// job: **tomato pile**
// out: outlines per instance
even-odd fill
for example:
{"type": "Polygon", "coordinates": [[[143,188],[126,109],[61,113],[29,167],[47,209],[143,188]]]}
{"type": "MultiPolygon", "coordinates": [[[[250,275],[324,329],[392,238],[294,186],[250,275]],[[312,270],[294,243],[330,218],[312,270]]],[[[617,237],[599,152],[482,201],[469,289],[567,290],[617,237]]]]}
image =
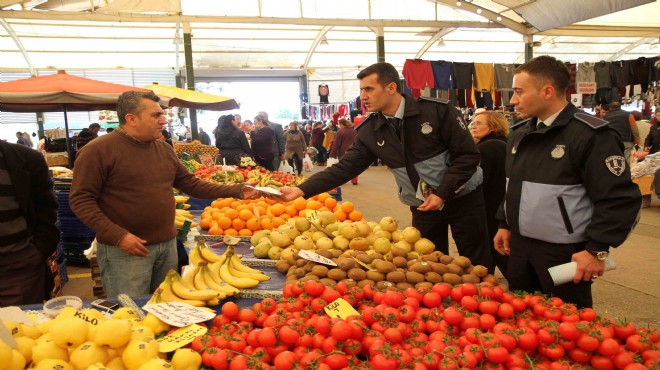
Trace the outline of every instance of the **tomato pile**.
{"type": "Polygon", "coordinates": [[[564,370],[580,368],[636,370],[634,369],[660,369],[660,332],[652,328],[637,328],[632,324],[599,317],[593,309],[579,309],[558,299],[531,294],[515,295],[489,283],[452,285],[441,283],[424,290],[409,288],[402,293],[395,291],[375,291],[372,286],[360,288],[341,282],[333,289],[315,281],[285,285],[283,298],[277,301],[267,298],[248,309],[241,309],[233,302],[224,303],[221,314],[215,317],[207,334],[194,340],[191,347],[201,353],[204,367],[215,370],[270,369],[284,370],[303,369],[337,370],[342,369],[375,369],[380,370],[403,369],[425,370],[448,369],[541,369],[564,370]],[[325,314],[324,307],[338,298],[343,298],[361,313],[346,319],[332,318],[325,314]]]}

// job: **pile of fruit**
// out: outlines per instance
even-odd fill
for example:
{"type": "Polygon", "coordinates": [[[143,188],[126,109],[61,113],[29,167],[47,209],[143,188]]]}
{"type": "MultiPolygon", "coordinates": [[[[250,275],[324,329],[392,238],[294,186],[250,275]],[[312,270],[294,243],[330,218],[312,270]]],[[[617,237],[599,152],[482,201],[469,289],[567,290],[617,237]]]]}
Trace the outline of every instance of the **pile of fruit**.
{"type": "Polygon", "coordinates": [[[230,166],[232,170],[224,170],[222,165],[205,166],[193,160],[181,160],[188,169],[197,177],[203,180],[223,184],[236,184],[249,183],[253,185],[277,188],[284,186],[295,186],[305,181],[304,177],[278,171],[269,171],[262,167],[255,167],[251,166],[243,167],[230,166]]]}
{"type": "Polygon", "coordinates": [[[173,144],[173,147],[177,156],[179,157],[184,156],[187,154],[192,155],[200,155],[207,154],[211,155],[214,159],[218,156],[219,152],[218,148],[214,146],[206,145],[201,144],[201,141],[195,140],[190,143],[178,142],[173,144]]]}
{"type": "Polygon", "coordinates": [[[200,227],[212,235],[251,236],[259,230],[271,230],[285,224],[290,218],[304,218],[307,211],[318,211],[322,214],[328,212],[333,213],[337,220],[346,220],[359,221],[363,219],[362,213],[356,210],[352,202],[344,202],[340,204],[327,193],[323,193],[309,199],[299,198],[293,201],[285,203],[279,203],[273,200],[266,198],[251,200],[238,200],[231,198],[221,198],[212,202],[210,207],[205,208],[201,216],[200,227]]]}
{"type": "Polygon", "coordinates": [[[178,196],[174,196],[176,205],[182,208],[175,208],[175,219],[174,224],[177,229],[179,229],[183,227],[186,220],[190,220],[191,222],[190,227],[195,227],[199,224],[193,221],[195,216],[188,210],[191,206],[185,202],[189,201],[189,197],[177,195],[178,196]]]}

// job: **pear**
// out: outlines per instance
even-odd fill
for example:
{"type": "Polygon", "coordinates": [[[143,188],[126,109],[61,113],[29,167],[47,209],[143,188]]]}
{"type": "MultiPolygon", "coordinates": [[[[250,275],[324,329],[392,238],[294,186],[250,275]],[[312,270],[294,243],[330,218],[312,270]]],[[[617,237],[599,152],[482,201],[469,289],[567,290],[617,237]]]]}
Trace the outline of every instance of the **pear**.
{"type": "Polygon", "coordinates": [[[310,221],[306,218],[296,218],[294,219],[295,227],[299,232],[303,232],[306,231],[310,229],[311,225],[310,221]]]}
{"type": "Polygon", "coordinates": [[[89,370],[110,370],[110,369],[101,363],[97,363],[92,365],[91,365],[86,369],[89,370]]]}
{"type": "Polygon", "coordinates": [[[45,359],[38,363],[32,370],[74,370],[74,368],[66,361],[59,359],[45,359]]]}
{"type": "Polygon", "coordinates": [[[201,356],[198,352],[188,348],[178,348],[175,352],[171,360],[171,364],[174,368],[174,370],[196,370],[200,368],[202,360],[201,356]]]}
{"type": "Polygon", "coordinates": [[[312,239],[301,235],[302,236],[297,236],[294,240],[294,246],[296,249],[303,250],[309,250],[314,249],[314,243],[312,239]]]}
{"type": "Polygon", "coordinates": [[[282,251],[282,248],[278,247],[271,247],[268,252],[268,258],[270,258],[272,260],[280,260],[282,251]]]}
{"type": "Polygon", "coordinates": [[[387,238],[389,242],[392,238],[392,234],[388,231],[382,230],[376,230],[375,229],[374,234],[377,238],[387,238]]]}
{"type": "Polygon", "coordinates": [[[12,348],[7,345],[4,341],[0,340],[0,364],[7,364],[11,363],[13,355],[13,351],[12,348]]]}
{"type": "MultiPolygon", "coordinates": [[[[282,248],[288,247],[291,243],[292,239],[288,234],[282,231],[278,230],[271,232],[271,233],[268,237],[272,244],[274,246],[282,248]]],[[[298,231],[294,229],[296,233],[298,231]]]]}
{"type": "Polygon", "coordinates": [[[126,319],[137,318],[137,315],[133,309],[129,307],[122,307],[113,313],[112,318],[115,319],[126,319]]]}
{"type": "Polygon", "coordinates": [[[149,327],[156,336],[170,329],[170,325],[162,321],[152,314],[148,312],[147,314],[142,322],[142,325],[149,327]]]}
{"type": "Polygon", "coordinates": [[[113,320],[107,320],[99,324],[93,341],[99,346],[109,348],[118,348],[124,346],[131,340],[132,332],[132,325],[129,321],[125,320],[111,319],[113,320]]]}
{"type": "Polygon", "coordinates": [[[413,249],[413,244],[410,243],[402,239],[402,240],[399,241],[393,244],[393,247],[395,247],[399,248],[403,250],[407,253],[412,251],[413,249]]]}
{"type": "Polygon", "coordinates": [[[352,223],[343,223],[338,227],[339,234],[349,240],[359,236],[358,229],[357,225],[356,225],[352,223]]]}
{"type": "Polygon", "coordinates": [[[124,365],[121,357],[116,357],[109,361],[105,366],[108,370],[126,370],[126,368],[124,365]]]}
{"type": "Polygon", "coordinates": [[[337,236],[333,239],[332,240],[335,248],[343,251],[347,249],[349,246],[350,240],[345,237],[341,235],[340,235],[338,236],[337,236]]]}
{"type": "Polygon", "coordinates": [[[352,239],[349,243],[349,247],[351,250],[362,251],[366,251],[369,247],[368,241],[365,238],[361,237],[357,237],[352,239]]]}
{"type": "Polygon", "coordinates": [[[138,368],[140,369],[138,370],[172,370],[173,366],[165,360],[163,359],[151,359],[138,368]]]}
{"type": "Polygon", "coordinates": [[[63,361],[68,362],[69,358],[69,351],[65,348],[59,346],[53,341],[48,341],[39,343],[32,348],[32,359],[33,363],[39,364],[42,360],[51,359],[58,359],[63,361]]]}
{"type": "Polygon", "coordinates": [[[106,349],[89,340],[79,346],[71,352],[69,363],[73,366],[75,370],[85,370],[89,367],[97,363],[106,363],[108,360],[108,353],[106,349]]]}
{"type": "Polygon", "coordinates": [[[435,247],[434,243],[430,240],[426,238],[421,238],[415,242],[414,245],[414,250],[420,254],[424,255],[432,253],[435,249],[435,247]]]}
{"type": "Polygon", "coordinates": [[[15,339],[16,341],[16,346],[14,349],[21,353],[26,361],[28,363],[32,361],[32,348],[36,345],[36,341],[34,339],[26,337],[20,337],[15,339]]]}
{"type": "Polygon", "coordinates": [[[392,232],[391,233],[391,238],[392,242],[396,242],[395,243],[401,240],[402,240],[402,231],[400,230],[396,230],[392,232]]]}
{"type": "Polygon", "coordinates": [[[338,230],[340,223],[338,222],[335,222],[331,223],[326,226],[325,225],[326,230],[332,233],[338,231],[338,230]]]}
{"type": "Polygon", "coordinates": [[[353,224],[357,226],[358,236],[363,237],[365,237],[370,234],[372,230],[367,221],[364,220],[356,222],[353,224]]]}
{"type": "Polygon", "coordinates": [[[391,248],[390,238],[381,237],[377,237],[373,244],[373,250],[379,253],[384,255],[389,252],[390,252],[391,248]]]}
{"type": "Polygon", "coordinates": [[[38,338],[43,334],[39,328],[35,326],[25,325],[27,324],[21,324],[21,325],[23,332],[23,336],[28,337],[33,339],[37,339],[38,338]]]}
{"type": "Polygon", "coordinates": [[[24,336],[23,329],[23,328],[21,324],[17,322],[6,320],[2,320],[2,324],[4,324],[4,325],[14,338],[22,336],[24,336]]]}
{"type": "Polygon", "coordinates": [[[421,232],[416,228],[412,226],[405,228],[402,232],[402,239],[409,243],[413,244],[418,240],[421,238],[421,232]]]}
{"type": "Polygon", "coordinates": [[[137,326],[133,326],[131,330],[132,332],[131,336],[131,340],[137,339],[144,340],[147,338],[155,338],[156,335],[154,333],[151,328],[148,327],[143,325],[135,325],[137,326]]]}
{"type": "Polygon", "coordinates": [[[139,370],[142,365],[153,359],[156,359],[158,355],[158,351],[153,349],[155,348],[145,341],[135,340],[128,343],[122,355],[122,360],[127,370],[139,370]]]}
{"type": "Polygon", "coordinates": [[[259,231],[258,231],[252,236],[250,240],[252,245],[254,246],[258,245],[263,238],[268,236],[271,232],[271,230],[261,230],[259,231]]]}
{"type": "Polygon", "coordinates": [[[61,319],[51,328],[50,335],[53,341],[62,348],[74,348],[87,341],[89,332],[89,325],[84,321],[78,318],[73,317],[71,318],[61,319]]]}
{"type": "Polygon", "coordinates": [[[334,213],[330,211],[322,211],[319,216],[319,219],[321,226],[325,227],[329,225],[338,222],[334,213]]]}
{"type": "Polygon", "coordinates": [[[396,231],[398,227],[397,222],[393,217],[383,217],[379,223],[380,228],[385,231],[392,232],[396,231]]]}
{"type": "Polygon", "coordinates": [[[296,237],[300,235],[300,233],[296,227],[292,225],[285,224],[280,226],[279,226],[277,230],[286,233],[289,237],[292,241],[296,237]]]}
{"type": "Polygon", "coordinates": [[[322,249],[326,250],[333,249],[334,245],[333,240],[329,238],[324,234],[324,236],[323,236],[317,240],[316,241],[316,245],[317,249],[322,249]]]}
{"type": "Polygon", "coordinates": [[[254,255],[256,258],[267,259],[268,257],[268,253],[272,246],[270,243],[261,243],[257,245],[256,245],[253,251],[254,255]]]}
{"type": "Polygon", "coordinates": [[[320,239],[327,236],[324,232],[318,231],[314,231],[312,234],[312,239],[315,243],[320,239]]]}

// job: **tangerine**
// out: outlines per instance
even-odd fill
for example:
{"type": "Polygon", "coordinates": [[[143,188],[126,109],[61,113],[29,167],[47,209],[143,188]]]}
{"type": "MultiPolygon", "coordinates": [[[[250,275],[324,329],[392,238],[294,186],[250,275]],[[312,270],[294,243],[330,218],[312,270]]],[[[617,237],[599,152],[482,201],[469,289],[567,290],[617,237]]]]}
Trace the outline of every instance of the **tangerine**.
{"type": "Polygon", "coordinates": [[[212,219],[210,218],[203,218],[200,222],[200,227],[205,230],[210,228],[211,226],[212,219]]]}
{"type": "Polygon", "coordinates": [[[239,218],[244,221],[246,221],[254,217],[254,215],[251,210],[246,209],[244,209],[239,212],[239,218]]]}
{"type": "Polygon", "coordinates": [[[307,200],[301,197],[299,197],[292,202],[293,206],[299,211],[305,209],[307,205],[307,200]]]}
{"type": "Polygon", "coordinates": [[[341,209],[339,210],[334,212],[335,216],[337,220],[337,221],[342,222],[346,220],[347,218],[347,214],[343,211],[341,209]]]}
{"type": "Polygon", "coordinates": [[[208,232],[210,236],[211,235],[223,235],[223,229],[221,228],[216,224],[216,225],[211,226],[208,232]]]}
{"type": "Polygon", "coordinates": [[[239,217],[239,213],[237,210],[233,209],[229,209],[223,214],[227,217],[228,217],[233,220],[239,217]]]}
{"type": "Polygon", "coordinates": [[[238,235],[241,236],[252,236],[253,234],[251,230],[249,229],[242,229],[238,231],[238,235]]]}
{"type": "MultiPolygon", "coordinates": [[[[269,209],[271,213],[275,216],[279,216],[283,214],[286,210],[287,206],[283,205],[285,204],[278,203],[276,204],[271,205],[269,209]]],[[[293,206],[288,206],[291,207],[293,206]]]]}
{"type": "Polygon", "coordinates": [[[307,202],[306,209],[317,210],[324,204],[317,200],[311,200],[307,202]]]}
{"type": "Polygon", "coordinates": [[[261,229],[261,223],[259,219],[255,217],[251,218],[246,221],[246,228],[252,231],[256,231],[260,229],[261,229]]]}
{"type": "Polygon", "coordinates": [[[290,217],[294,217],[298,215],[298,210],[292,205],[290,205],[285,207],[285,213],[290,217]]]}
{"type": "Polygon", "coordinates": [[[273,224],[273,228],[276,228],[286,223],[286,222],[287,221],[280,217],[273,217],[272,220],[273,224]]]}
{"type": "Polygon", "coordinates": [[[241,229],[245,228],[245,221],[239,218],[235,218],[237,219],[232,220],[232,227],[237,230],[241,230],[241,229]]]}
{"type": "Polygon", "coordinates": [[[318,201],[322,202],[323,203],[329,198],[331,197],[329,193],[325,192],[318,195],[318,201]]]}
{"type": "Polygon", "coordinates": [[[359,221],[363,219],[363,216],[361,212],[356,210],[350,212],[348,216],[349,219],[353,221],[359,221]]]}
{"type": "Polygon", "coordinates": [[[337,205],[337,200],[331,197],[330,197],[326,199],[325,199],[324,203],[325,207],[326,207],[331,210],[335,210],[334,209],[337,205]]]}
{"type": "Polygon", "coordinates": [[[340,207],[341,207],[341,209],[344,213],[349,214],[354,210],[354,206],[352,202],[346,201],[348,202],[343,202],[340,207]]]}
{"type": "Polygon", "coordinates": [[[265,217],[260,221],[261,227],[264,230],[271,230],[273,227],[273,221],[272,219],[268,217],[265,217]]]}
{"type": "Polygon", "coordinates": [[[226,216],[221,216],[216,220],[219,227],[221,227],[222,229],[226,229],[232,226],[232,219],[226,216]]]}
{"type": "Polygon", "coordinates": [[[227,235],[234,236],[238,236],[238,231],[236,229],[230,228],[225,230],[224,229],[224,234],[227,235]]]}

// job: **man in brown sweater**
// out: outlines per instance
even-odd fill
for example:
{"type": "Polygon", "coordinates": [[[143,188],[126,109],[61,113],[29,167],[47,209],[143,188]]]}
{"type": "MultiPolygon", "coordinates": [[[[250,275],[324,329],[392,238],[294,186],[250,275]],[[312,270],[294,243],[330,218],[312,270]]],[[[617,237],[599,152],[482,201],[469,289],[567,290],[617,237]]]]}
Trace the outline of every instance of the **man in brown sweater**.
{"type": "Polygon", "coordinates": [[[257,196],[256,191],[238,185],[228,186],[214,184],[197,179],[179,162],[171,146],[159,139],[166,120],[157,94],[132,91],[121,94],[118,100],[117,109],[120,125],[118,129],[91,142],[81,150],[75,164],[75,174],[70,193],[70,206],[79,219],[95,231],[98,243],[97,256],[104,288],[110,298],[122,293],[134,296],[152,293],[164,279],[169,269],[177,267],[176,230],[174,226],[175,202],[172,193],[173,186],[194,197],[203,198],[231,197],[240,198],[253,198],[257,196]]]}

